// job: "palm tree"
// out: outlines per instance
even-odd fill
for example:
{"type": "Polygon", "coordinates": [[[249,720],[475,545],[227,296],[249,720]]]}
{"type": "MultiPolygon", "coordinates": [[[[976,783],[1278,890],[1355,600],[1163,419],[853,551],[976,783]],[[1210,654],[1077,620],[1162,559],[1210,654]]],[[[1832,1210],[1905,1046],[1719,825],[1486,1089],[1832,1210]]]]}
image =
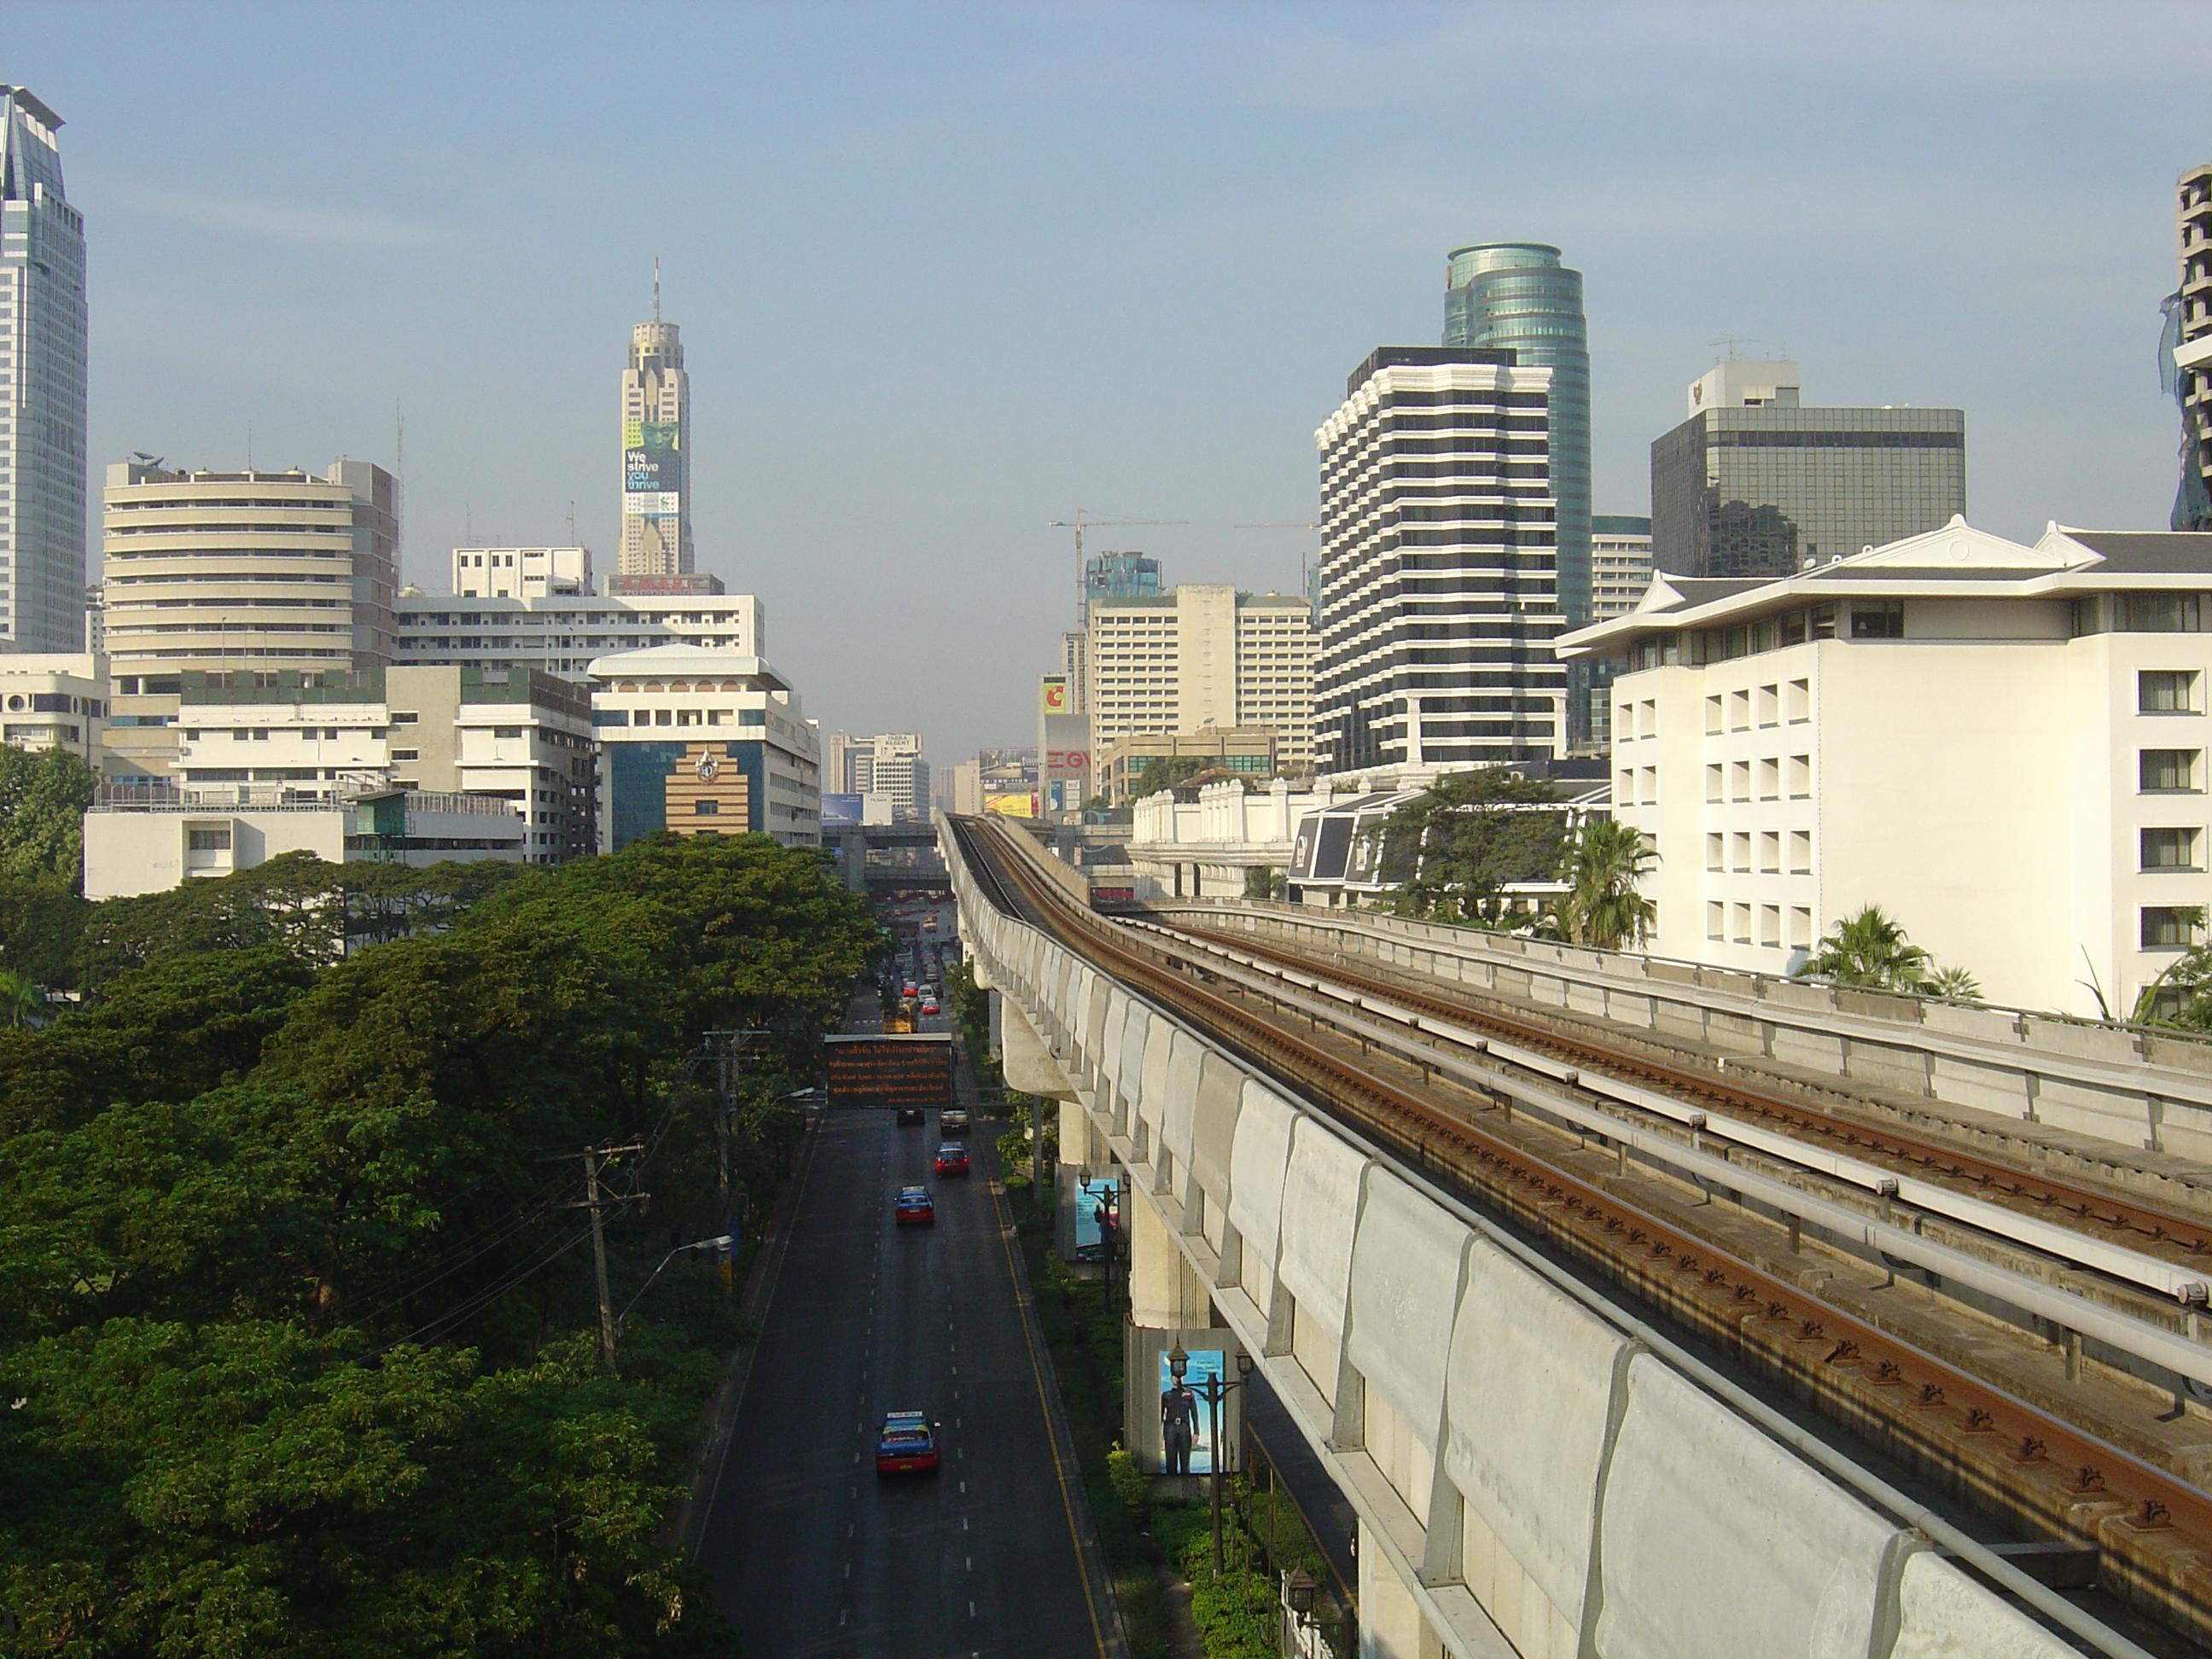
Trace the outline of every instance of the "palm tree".
{"type": "Polygon", "coordinates": [[[1559,874],[1571,886],[1557,907],[1558,919],[1571,942],[1612,950],[1644,941],[1656,919],[1656,905],[1638,890],[1638,884],[1656,866],[1657,856],[1637,830],[1616,819],[1585,821],[1563,853],[1559,874]]]}
{"type": "Polygon", "coordinates": [[[1928,951],[1910,943],[1901,926],[1876,905],[1868,904],[1857,915],[1838,921],[1801,970],[1802,976],[1843,986],[1910,992],[1923,990],[1935,968],[1928,951]]]}
{"type": "Polygon", "coordinates": [[[1929,975],[1920,988],[1928,995],[1960,1002],[1978,1003],[1983,1000],[1981,990],[1974,975],[1964,967],[1952,966],[1936,970],[1929,975]]]}
{"type": "Polygon", "coordinates": [[[7,970],[0,970],[0,1027],[19,1030],[42,1024],[46,1009],[45,1000],[37,986],[26,978],[7,970]]]}

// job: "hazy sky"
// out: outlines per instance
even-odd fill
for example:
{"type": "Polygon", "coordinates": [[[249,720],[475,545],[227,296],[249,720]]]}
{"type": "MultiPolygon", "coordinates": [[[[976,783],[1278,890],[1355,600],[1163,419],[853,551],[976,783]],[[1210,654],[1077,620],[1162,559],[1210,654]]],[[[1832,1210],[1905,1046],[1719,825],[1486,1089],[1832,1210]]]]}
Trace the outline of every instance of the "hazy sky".
{"type": "Polygon", "coordinates": [[[2156,386],[2157,301],[2174,285],[2171,183],[2212,152],[2212,6],[2171,4],[223,4],[0,3],[0,79],[27,85],[64,116],[66,177],[90,237],[94,469],[138,448],[197,466],[276,465],[393,457],[394,404],[404,406],[409,574],[436,587],[459,542],[562,542],[574,532],[611,566],[620,478],[616,383],[658,252],[693,379],[695,526],[701,565],[768,604],[770,654],[827,729],[923,731],[940,765],[982,744],[1033,741],[1032,693],[1073,614],[1072,514],[1190,523],[1097,537],[1162,556],[1171,580],[1294,586],[1305,537],[1232,525],[1314,516],[1313,431],[1373,346],[1437,339],[1446,250],[1492,239],[1554,241],[1586,275],[1593,358],[1596,510],[1648,511],[1648,447],[1728,336],[1802,360],[1808,403],[1959,404],[1968,411],[1970,514],[1996,532],[2030,538],[2044,523],[2160,527],[2172,496],[2176,418],[2156,386]]]}

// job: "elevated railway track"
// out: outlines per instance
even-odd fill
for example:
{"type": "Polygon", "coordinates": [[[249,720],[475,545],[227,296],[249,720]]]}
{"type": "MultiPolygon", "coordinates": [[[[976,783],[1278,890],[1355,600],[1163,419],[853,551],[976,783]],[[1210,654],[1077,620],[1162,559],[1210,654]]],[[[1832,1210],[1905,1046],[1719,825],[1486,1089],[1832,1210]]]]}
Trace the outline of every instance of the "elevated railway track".
{"type": "Polygon", "coordinates": [[[956,833],[996,902],[1533,1239],[1983,1516],[2001,1534],[2032,1542],[2020,1559],[2084,1578],[2194,1644],[2212,1642],[2212,1512],[2181,1398],[2212,1393],[2212,1356],[2195,1328],[2212,1263],[2212,1218],[1811,1105],[1626,1042],[1618,1047],[1341,961],[1316,961],[1252,939],[1091,915],[993,826],[964,820],[956,833]]]}

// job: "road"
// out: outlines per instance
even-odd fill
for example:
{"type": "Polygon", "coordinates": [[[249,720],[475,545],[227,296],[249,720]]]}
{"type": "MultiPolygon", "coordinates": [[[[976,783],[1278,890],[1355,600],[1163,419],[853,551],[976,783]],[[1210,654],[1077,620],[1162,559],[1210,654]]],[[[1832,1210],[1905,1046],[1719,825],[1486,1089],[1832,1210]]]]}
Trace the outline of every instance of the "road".
{"type": "Polygon", "coordinates": [[[896,1128],[890,1111],[846,1109],[824,1114],[698,1559],[714,1574],[718,1603],[740,1631],[749,1659],[797,1659],[797,1656],[1009,1656],[1094,1659],[1103,1651],[1079,1563],[1069,1504],[1083,1501],[1071,1468],[1064,1487],[988,1170],[991,1152],[981,1133],[969,1141],[978,1166],[972,1178],[940,1180],[929,1172],[937,1127],[896,1128]],[[885,1410],[925,1409],[943,1424],[944,1466],[939,1476],[878,1480],[872,1471],[873,1434],[885,1410]],[[928,1184],[939,1204],[934,1229],[894,1227],[890,1200],[899,1184],[928,1184]]]}

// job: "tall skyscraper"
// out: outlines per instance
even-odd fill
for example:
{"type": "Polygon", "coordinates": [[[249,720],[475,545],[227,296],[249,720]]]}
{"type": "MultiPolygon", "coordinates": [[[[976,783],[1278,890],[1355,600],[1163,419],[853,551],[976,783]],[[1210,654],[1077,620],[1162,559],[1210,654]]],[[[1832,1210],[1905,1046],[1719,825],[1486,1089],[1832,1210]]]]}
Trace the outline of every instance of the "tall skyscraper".
{"type": "Polygon", "coordinates": [[[1657,570],[1692,577],[1770,578],[1939,528],[1966,510],[1964,414],[1959,409],[1801,407],[1799,368],[1795,362],[1730,360],[1717,366],[1688,387],[1688,419],[1655,441],[1651,447],[1652,552],[1657,570]]]}
{"type": "Polygon", "coordinates": [[[2170,526],[2179,531],[2212,530],[2212,161],[2183,173],[2177,185],[2177,237],[2179,267],[2178,290],[2165,302],[2166,327],[2161,362],[2162,380],[2180,410],[2179,482],[2170,526]]]}
{"type": "Polygon", "coordinates": [[[657,268],[653,321],[633,325],[629,364],[621,380],[624,480],[618,570],[623,576],[672,576],[688,574],[695,569],[689,494],[689,392],[678,326],[660,320],[657,268]]]}
{"type": "Polygon", "coordinates": [[[1562,624],[1556,596],[1549,414],[1552,368],[1519,366],[1511,349],[1380,348],[1349,377],[1346,399],[1317,432],[1322,492],[1321,643],[1313,670],[1316,769],[1334,775],[1388,769],[1419,777],[1480,765],[1555,759],[1564,753],[1567,675],[1551,649],[1562,624]]]}
{"type": "Polygon", "coordinates": [[[1510,349],[1519,366],[1550,368],[1551,489],[1556,502],[1556,557],[1559,609],[1572,624],[1591,616],[1589,550],[1591,500],[1589,367],[1582,272],[1562,266],[1559,248],[1535,243],[1497,243],[1456,248],[1449,256],[1443,344],[1510,349]]]}
{"type": "Polygon", "coordinates": [[[82,216],[66,201],[56,133],[63,121],[25,88],[0,84],[0,652],[70,653],[84,649],[88,468],[87,414],[87,309],[82,216]]]}

